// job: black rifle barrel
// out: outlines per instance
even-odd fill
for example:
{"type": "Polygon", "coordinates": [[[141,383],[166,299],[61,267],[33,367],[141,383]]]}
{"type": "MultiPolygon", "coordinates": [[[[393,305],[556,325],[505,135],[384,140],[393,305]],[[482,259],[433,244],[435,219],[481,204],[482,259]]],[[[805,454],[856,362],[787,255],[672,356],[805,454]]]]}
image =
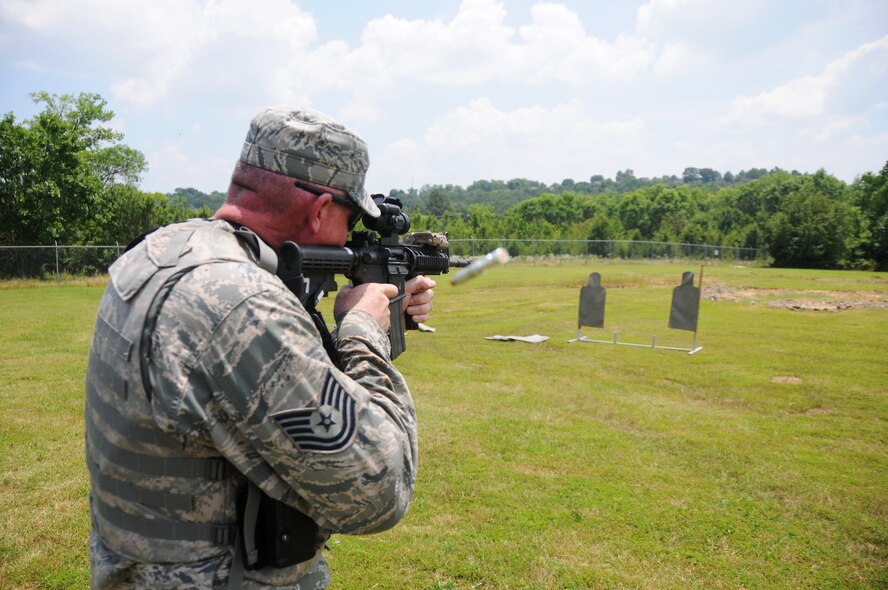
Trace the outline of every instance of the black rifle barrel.
{"type": "Polygon", "coordinates": [[[340,247],[302,245],[298,248],[301,254],[301,268],[303,273],[322,272],[345,275],[350,278],[361,278],[353,277],[356,267],[368,265],[382,265],[397,264],[404,265],[411,276],[423,274],[438,274],[447,273],[450,268],[466,267],[470,262],[464,259],[452,258],[445,252],[408,245],[399,245],[387,247],[340,247]]]}

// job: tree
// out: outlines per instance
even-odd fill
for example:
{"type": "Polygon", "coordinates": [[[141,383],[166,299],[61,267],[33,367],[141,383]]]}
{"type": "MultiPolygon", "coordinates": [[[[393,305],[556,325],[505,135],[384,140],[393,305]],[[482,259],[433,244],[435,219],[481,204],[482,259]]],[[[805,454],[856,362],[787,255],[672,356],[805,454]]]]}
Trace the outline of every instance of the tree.
{"type": "Polygon", "coordinates": [[[466,219],[466,228],[470,235],[478,238],[493,237],[501,237],[501,233],[499,217],[490,206],[478,204],[474,204],[469,207],[466,219]]]}
{"type": "Polygon", "coordinates": [[[615,178],[616,186],[616,190],[621,193],[628,192],[638,188],[642,185],[635,176],[633,169],[627,169],[624,171],[618,171],[615,178]]]}
{"type": "Polygon", "coordinates": [[[774,259],[773,266],[804,268],[837,268],[843,259],[850,228],[850,213],[845,203],[831,197],[818,187],[816,181],[808,181],[798,190],[786,196],[781,203],[778,211],[770,220],[767,226],[769,253],[774,259]]]}
{"type": "MultiPolygon", "coordinates": [[[[227,193],[218,191],[207,194],[200,191],[194,188],[186,188],[178,187],[171,193],[166,194],[173,201],[180,202],[186,206],[197,209],[205,206],[214,211],[220,207],[226,199],[227,193]]],[[[396,197],[399,195],[391,195],[396,197]]]]}
{"type": "Polygon", "coordinates": [[[699,174],[702,182],[707,183],[720,181],[722,177],[721,173],[717,171],[710,168],[703,168],[699,170],[699,174]]]}
{"type": "Polygon", "coordinates": [[[639,239],[650,239],[652,236],[652,227],[650,218],[651,204],[647,194],[642,191],[634,191],[623,196],[619,203],[618,212],[622,226],[628,231],[636,231],[639,239]]]}
{"type": "Polygon", "coordinates": [[[79,241],[86,244],[127,244],[133,239],[145,232],[166,224],[193,217],[209,217],[213,213],[208,207],[194,208],[186,205],[179,199],[173,199],[161,193],[144,193],[131,185],[117,184],[102,194],[99,208],[96,214],[81,227],[79,234],[79,241]]]}
{"type": "Polygon", "coordinates": [[[888,163],[887,161],[878,175],[867,173],[857,180],[853,186],[853,202],[860,212],[862,229],[861,234],[865,234],[868,239],[861,246],[862,254],[874,266],[879,270],[888,270],[888,163]]]}
{"type": "Polygon", "coordinates": [[[804,177],[794,177],[787,173],[781,172],[765,176],[753,182],[749,182],[738,187],[732,192],[733,205],[752,218],[756,219],[764,225],[769,217],[779,210],[782,202],[788,195],[798,190],[804,184],[804,177]]]}
{"type": "Polygon", "coordinates": [[[684,169],[682,176],[684,182],[687,183],[699,182],[702,178],[699,169],[692,167],[688,167],[684,169]]]}
{"type": "Polygon", "coordinates": [[[585,219],[588,208],[586,197],[580,197],[572,193],[566,193],[561,195],[545,194],[539,197],[525,200],[509,210],[509,216],[522,225],[528,225],[540,221],[553,226],[565,226],[581,222],[585,219]]]}
{"type": "Polygon", "coordinates": [[[438,217],[442,217],[451,209],[450,201],[445,191],[439,188],[431,190],[429,194],[426,209],[429,214],[438,217]]]}
{"type": "Polygon", "coordinates": [[[141,175],[147,168],[147,163],[143,154],[139,151],[124,145],[117,145],[90,151],[85,151],[84,156],[88,165],[99,178],[104,191],[115,185],[121,184],[134,186],[139,182],[141,175]]]}
{"type": "Polygon", "coordinates": [[[17,124],[13,113],[6,114],[0,122],[0,196],[3,215],[0,221],[0,244],[45,244],[73,239],[82,224],[96,213],[103,192],[117,182],[135,182],[145,167],[144,157],[137,151],[117,143],[123,136],[103,124],[113,119],[114,113],[106,108],[106,102],[97,94],[82,93],[75,97],[70,95],[51,95],[45,92],[31,94],[35,103],[45,106],[33,119],[17,124]]]}

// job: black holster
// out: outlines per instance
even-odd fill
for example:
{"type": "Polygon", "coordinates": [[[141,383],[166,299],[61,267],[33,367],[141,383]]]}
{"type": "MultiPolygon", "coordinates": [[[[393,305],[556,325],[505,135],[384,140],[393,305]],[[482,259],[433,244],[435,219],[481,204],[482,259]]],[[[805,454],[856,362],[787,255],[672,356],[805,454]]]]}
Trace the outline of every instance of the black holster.
{"type": "Polygon", "coordinates": [[[242,520],[246,569],[254,570],[266,567],[282,568],[294,565],[312,558],[324,545],[329,535],[321,533],[316,522],[308,516],[292,507],[269,497],[251,482],[245,503],[242,520]]]}

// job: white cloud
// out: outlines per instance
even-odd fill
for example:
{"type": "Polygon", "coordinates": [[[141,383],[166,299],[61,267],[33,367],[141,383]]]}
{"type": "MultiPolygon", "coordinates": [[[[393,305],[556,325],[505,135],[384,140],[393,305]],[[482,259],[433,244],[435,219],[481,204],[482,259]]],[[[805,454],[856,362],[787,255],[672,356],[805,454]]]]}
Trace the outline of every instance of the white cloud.
{"type": "Polygon", "coordinates": [[[825,103],[827,91],[836,81],[822,76],[805,76],[791,81],[781,86],[754,96],[739,96],[733,102],[730,109],[730,119],[735,122],[748,123],[765,123],[771,116],[784,117],[807,117],[822,113],[825,103]]]}
{"type": "Polygon", "coordinates": [[[827,101],[831,92],[838,87],[844,77],[855,63],[874,52],[888,52],[888,35],[876,41],[864,44],[828,64],[819,75],[796,78],[774,89],[751,96],[742,95],[734,99],[725,122],[755,124],[783,118],[802,118],[820,115],[825,112],[827,101]]]}
{"type": "Polygon", "coordinates": [[[727,32],[740,30],[749,23],[753,23],[768,0],[745,0],[741,2],[730,2],[722,0],[651,0],[639,7],[636,13],[636,28],[639,33],[653,39],[681,39],[708,42],[724,39],[727,32]]]}
{"type": "Polygon", "coordinates": [[[690,72],[698,72],[713,64],[715,60],[711,57],[702,54],[681,43],[666,44],[653,66],[653,71],[657,76],[666,78],[690,72]]]}
{"type": "Polygon", "coordinates": [[[861,117],[839,117],[830,121],[822,127],[815,130],[814,138],[820,143],[828,142],[838,137],[847,135],[847,132],[866,124],[866,120],[861,117]]]}
{"type": "Polygon", "coordinates": [[[433,177],[436,181],[445,182],[438,178],[426,163],[420,144],[415,140],[407,138],[394,141],[378,153],[371,148],[371,156],[366,189],[371,192],[386,192],[393,188],[405,189],[413,187],[418,188],[415,183],[429,183],[433,177]]]}
{"type": "Polygon", "coordinates": [[[512,178],[517,176],[546,181],[558,181],[581,172],[585,174],[619,168],[629,157],[642,153],[648,129],[642,118],[599,120],[579,102],[573,101],[550,108],[537,106],[501,111],[489,98],[478,98],[438,119],[424,134],[419,142],[402,140],[388,147],[371,167],[371,175],[378,166],[379,176],[386,177],[397,168],[424,162],[422,167],[411,171],[421,184],[470,182],[480,178],[512,178]]]}
{"type": "Polygon", "coordinates": [[[119,115],[115,115],[111,120],[107,122],[106,126],[116,132],[123,134],[126,130],[126,126],[127,122],[125,117],[119,115]]]}
{"type": "Polygon", "coordinates": [[[235,163],[234,159],[200,154],[196,156],[181,143],[174,141],[167,141],[157,149],[149,151],[146,156],[152,186],[168,187],[164,192],[170,192],[178,187],[193,187],[206,192],[225,190],[235,163]]]}
{"type": "MultiPolygon", "coordinates": [[[[363,32],[360,44],[352,48],[340,42],[332,42],[313,49],[308,56],[295,56],[287,67],[284,78],[297,80],[315,90],[327,88],[358,89],[352,101],[365,103],[362,108],[352,103],[348,111],[374,113],[374,108],[365,104],[392,94],[407,85],[424,84],[441,87],[463,87],[498,81],[539,84],[556,82],[576,88],[589,87],[602,81],[632,80],[651,68],[658,56],[656,48],[644,39],[633,35],[620,35],[612,42],[596,38],[585,31],[577,14],[560,4],[538,3],[532,7],[530,23],[516,30],[504,23],[507,15],[503,2],[492,0],[464,0],[453,20],[408,20],[389,15],[369,21],[363,32]]],[[[673,51],[670,71],[677,69],[673,51]]]]}
{"type": "Polygon", "coordinates": [[[512,42],[514,30],[504,24],[506,13],[503,5],[492,0],[464,0],[456,16],[450,22],[417,20],[409,21],[387,17],[369,23],[362,38],[361,51],[368,49],[370,55],[378,55],[387,64],[392,74],[399,78],[444,85],[461,85],[472,84],[507,75],[513,70],[519,57],[512,42]]]}
{"type": "Polygon", "coordinates": [[[560,4],[545,3],[533,6],[531,24],[520,29],[520,35],[525,44],[521,48],[522,66],[520,75],[536,82],[558,81],[577,86],[584,86],[599,79],[630,79],[647,69],[655,58],[653,48],[645,39],[630,35],[620,35],[613,44],[586,34],[577,14],[560,4]]]}
{"type": "Polygon", "coordinates": [[[137,4],[112,0],[38,0],[26,2],[7,0],[0,7],[5,18],[43,39],[52,39],[54,46],[71,49],[71,55],[48,55],[46,61],[64,60],[75,63],[84,75],[91,75],[94,61],[113,68],[111,86],[113,99],[146,107],[181,93],[181,88],[203,85],[219,89],[219,74],[232,72],[240,83],[227,88],[229,93],[243,92],[242,86],[264,84],[265,73],[273,71],[294,53],[304,53],[304,48],[316,40],[315,23],[310,16],[288,0],[255,0],[249,3],[233,0],[206,2],[199,0],[158,0],[137,4]]]}
{"type": "Polygon", "coordinates": [[[30,29],[39,30],[45,30],[53,23],[58,21],[59,10],[64,8],[64,1],[56,0],[40,2],[30,2],[26,0],[6,0],[0,4],[0,13],[6,21],[17,22],[30,29]]]}
{"type": "Polygon", "coordinates": [[[220,93],[219,100],[247,95],[271,96],[276,75],[286,61],[294,56],[304,55],[307,47],[317,38],[314,20],[297,6],[285,0],[257,0],[247,3],[230,0],[208,3],[197,3],[191,0],[191,4],[183,7],[177,2],[175,8],[185,14],[174,27],[174,34],[161,45],[157,45],[145,68],[134,77],[114,86],[117,97],[139,103],[150,102],[185,93],[210,89],[220,93]]]}
{"type": "Polygon", "coordinates": [[[592,78],[621,76],[628,70],[631,74],[637,71],[636,61],[650,62],[646,55],[640,60],[635,59],[637,43],[630,39],[620,40],[617,47],[586,36],[576,15],[560,5],[538,4],[533,7],[531,24],[521,28],[517,39],[515,30],[505,24],[506,13],[502,3],[491,0],[464,0],[456,16],[449,22],[439,20],[407,20],[389,16],[370,21],[364,31],[360,45],[346,55],[336,55],[339,66],[326,60],[340,78],[357,77],[376,89],[394,88],[404,83],[415,82],[444,86],[468,86],[494,80],[513,80],[542,82],[553,80],[581,85],[592,78]]]}
{"type": "MultiPolygon", "coordinates": [[[[603,81],[616,82],[636,79],[655,66],[659,74],[671,75],[700,61],[689,48],[678,45],[656,46],[643,37],[624,33],[609,41],[588,34],[576,13],[559,3],[533,4],[529,23],[516,29],[506,24],[506,4],[497,0],[464,0],[452,19],[405,19],[390,15],[368,21],[357,45],[336,39],[319,44],[315,19],[290,0],[259,0],[249,3],[238,0],[159,0],[137,5],[116,0],[7,0],[1,6],[5,17],[61,47],[76,47],[80,57],[73,66],[88,77],[93,60],[116,65],[110,85],[113,101],[145,108],[168,104],[180,105],[192,97],[213,92],[216,104],[250,100],[265,104],[286,102],[311,105],[315,97],[324,92],[343,91],[348,102],[343,112],[358,121],[379,118],[378,105],[404,87],[421,83],[439,87],[466,87],[496,81],[543,84],[556,83],[572,88],[588,88],[603,81]]],[[[67,57],[49,55],[48,62],[67,57]]]]}
{"type": "Polygon", "coordinates": [[[688,8],[698,4],[702,4],[701,0],[651,0],[638,8],[637,13],[636,26],[639,31],[650,34],[664,28],[668,28],[679,20],[675,15],[686,13],[688,8]]]}
{"type": "Polygon", "coordinates": [[[24,60],[13,63],[13,67],[18,70],[36,73],[41,73],[47,71],[45,65],[37,61],[33,60],[24,60]]]}
{"type": "Polygon", "coordinates": [[[307,53],[293,56],[278,75],[282,87],[300,87],[309,94],[329,89],[351,91],[352,95],[347,112],[372,119],[377,116],[376,105],[408,84],[430,84],[440,86],[462,86],[476,84],[506,76],[520,63],[515,46],[510,42],[515,32],[504,24],[505,10],[501,4],[492,0],[465,0],[454,18],[448,22],[438,19],[422,19],[408,20],[389,15],[368,21],[358,45],[352,47],[341,41],[332,41],[313,48],[307,53]]]}
{"type": "Polygon", "coordinates": [[[673,161],[679,165],[690,166],[700,166],[709,167],[723,171],[739,172],[741,169],[763,167],[769,169],[777,164],[768,160],[770,156],[763,153],[761,143],[746,140],[742,139],[720,139],[716,141],[684,140],[677,140],[672,147],[673,161]],[[738,167],[737,162],[744,163],[738,167]]]}
{"type": "Polygon", "coordinates": [[[735,51],[738,44],[753,36],[757,39],[757,48],[770,41],[759,20],[768,0],[745,0],[741,2],[729,2],[722,0],[651,0],[638,8],[636,12],[636,33],[656,48],[656,59],[652,69],[658,77],[671,78],[681,74],[692,74],[715,64],[724,65],[725,55],[735,51]]]}

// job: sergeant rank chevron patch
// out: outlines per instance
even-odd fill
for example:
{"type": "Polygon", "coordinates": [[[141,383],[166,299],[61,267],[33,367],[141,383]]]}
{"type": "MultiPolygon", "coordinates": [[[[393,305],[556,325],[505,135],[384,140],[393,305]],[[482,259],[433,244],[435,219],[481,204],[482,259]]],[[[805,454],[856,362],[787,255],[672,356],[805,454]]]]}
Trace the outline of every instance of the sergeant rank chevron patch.
{"type": "Polygon", "coordinates": [[[344,389],[330,372],[328,373],[325,382],[319,405],[314,408],[281,411],[272,415],[274,419],[301,450],[328,453],[333,453],[341,450],[348,446],[354,437],[356,429],[355,418],[355,401],[344,389]]]}

